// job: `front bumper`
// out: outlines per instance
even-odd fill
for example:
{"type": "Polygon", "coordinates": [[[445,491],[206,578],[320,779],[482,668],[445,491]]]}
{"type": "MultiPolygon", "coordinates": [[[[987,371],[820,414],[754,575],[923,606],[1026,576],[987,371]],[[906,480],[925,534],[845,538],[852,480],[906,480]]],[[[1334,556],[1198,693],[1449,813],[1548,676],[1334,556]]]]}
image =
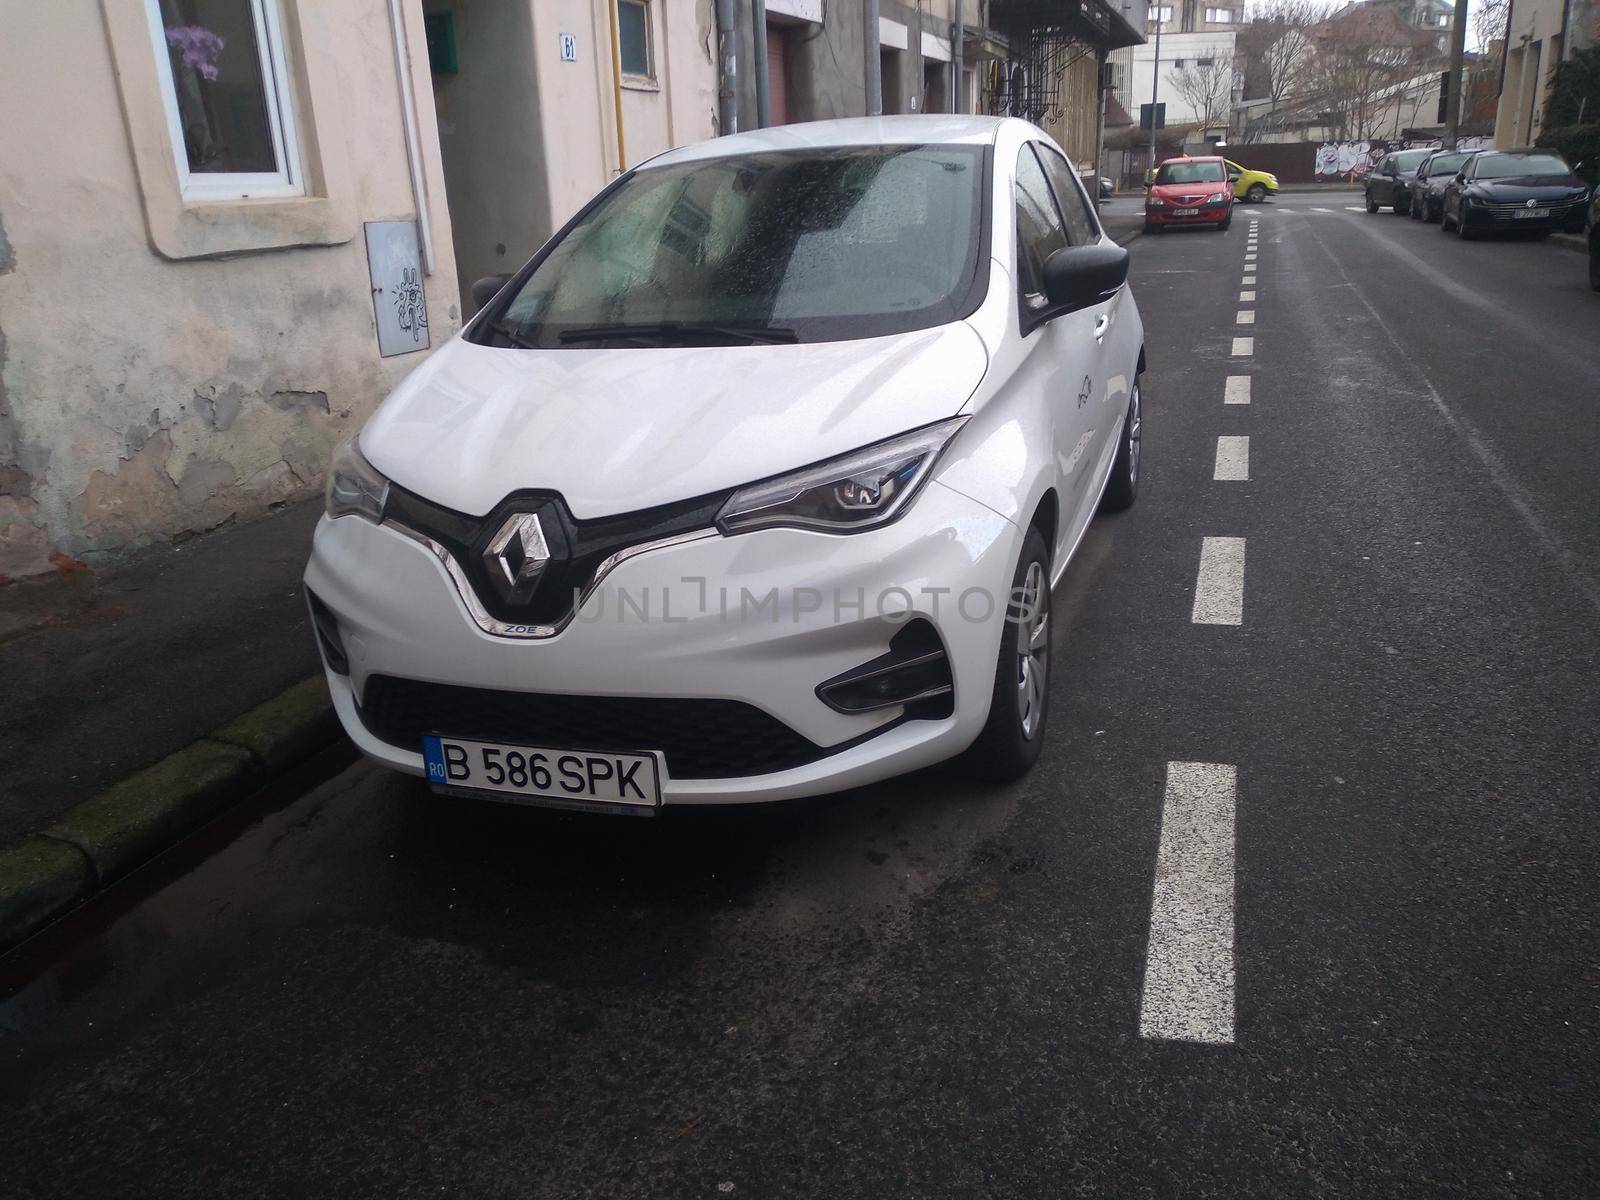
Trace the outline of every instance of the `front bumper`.
{"type": "Polygon", "coordinates": [[[1183,216],[1176,215],[1176,206],[1145,209],[1145,220],[1149,225],[1176,226],[1196,224],[1215,224],[1226,220],[1231,216],[1232,204],[1225,201],[1219,204],[1196,206],[1197,210],[1193,215],[1183,216]]]}
{"type": "MultiPolygon", "coordinates": [[[[882,529],[846,537],[783,528],[703,538],[649,551],[620,563],[585,600],[575,620],[553,637],[525,641],[493,636],[478,628],[443,564],[424,546],[393,528],[350,516],[319,522],[304,582],[335,619],[349,659],[349,675],[327,672],[335,707],[350,737],[367,756],[401,771],[424,774],[420,745],[398,745],[379,737],[360,711],[364,688],[372,676],[489,691],[590,697],[734,701],[755,707],[822,750],[811,762],[767,773],[662,780],[665,803],[716,803],[780,799],[842,790],[936,763],[969,746],[987,717],[1007,591],[1024,534],[1004,517],[934,481],[899,520],[882,529]],[[906,617],[921,617],[937,630],[949,660],[955,701],[948,717],[903,720],[899,707],[852,715],[833,710],[816,696],[816,685],[883,654],[906,617]]],[[[536,727],[513,741],[547,746],[536,727]]],[[[562,741],[588,749],[568,722],[562,741]]],[[[472,729],[437,728],[436,732],[471,737],[472,729]]],[[[606,730],[596,730],[593,748],[604,748],[606,730]]]]}

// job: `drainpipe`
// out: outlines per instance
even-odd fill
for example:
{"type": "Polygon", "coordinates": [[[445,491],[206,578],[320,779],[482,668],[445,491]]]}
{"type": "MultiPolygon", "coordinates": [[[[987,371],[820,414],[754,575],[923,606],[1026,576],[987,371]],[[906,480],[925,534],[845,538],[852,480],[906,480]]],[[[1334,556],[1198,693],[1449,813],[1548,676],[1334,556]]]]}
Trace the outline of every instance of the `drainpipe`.
{"type": "Polygon", "coordinates": [[[864,72],[865,116],[882,116],[882,101],[879,25],[880,6],[878,0],[864,0],[864,72]]]}
{"type": "Polygon", "coordinates": [[[715,0],[714,10],[717,33],[717,46],[720,81],[718,96],[718,119],[720,132],[725,135],[738,132],[737,106],[736,16],[734,0],[715,0]]]}
{"type": "Polygon", "coordinates": [[[435,257],[422,166],[415,98],[400,0],[389,0],[392,39],[397,73],[404,135],[419,236],[419,242],[425,274],[432,276],[435,272],[435,257]]]}
{"type": "Polygon", "coordinates": [[[952,67],[951,112],[957,114],[964,112],[965,106],[964,71],[964,0],[955,0],[952,45],[952,67]]]}
{"type": "Polygon", "coordinates": [[[612,0],[606,6],[608,11],[611,51],[614,114],[618,159],[618,173],[626,172],[625,128],[622,107],[622,72],[620,60],[620,41],[616,3],[612,0]]]}
{"type": "Polygon", "coordinates": [[[750,0],[754,42],[754,72],[757,112],[757,128],[768,128],[771,123],[770,93],[767,37],[766,5],[764,0],[750,0]]]}

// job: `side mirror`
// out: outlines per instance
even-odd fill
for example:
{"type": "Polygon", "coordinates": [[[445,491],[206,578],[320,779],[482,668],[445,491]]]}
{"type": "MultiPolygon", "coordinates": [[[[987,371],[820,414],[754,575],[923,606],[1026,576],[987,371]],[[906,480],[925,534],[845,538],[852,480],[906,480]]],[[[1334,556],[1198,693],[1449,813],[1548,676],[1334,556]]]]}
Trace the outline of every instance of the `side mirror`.
{"type": "Polygon", "coordinates": [[[509,274],[499,274],[480,278],[471,285],[471,296],[475,310],[480,310],[486,306],[508,281],[513,277],[509,274]]]}
{"type": "Polygon", "coordinates": [[[1044,289],[1051,311],[1057,313],[1077,311],[1108,299],[1127,281],[1130,255],[1125,248],[1110,241],[1060,249],[1051,254],[1044,266],[1044,289]]]}

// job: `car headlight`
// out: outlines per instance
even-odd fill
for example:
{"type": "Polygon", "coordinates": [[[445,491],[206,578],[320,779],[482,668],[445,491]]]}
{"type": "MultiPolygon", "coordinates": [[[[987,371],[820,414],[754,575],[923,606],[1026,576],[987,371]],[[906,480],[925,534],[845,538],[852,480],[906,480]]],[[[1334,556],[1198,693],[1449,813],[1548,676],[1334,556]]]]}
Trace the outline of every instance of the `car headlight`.
{"type": "Polygon", "coordinates": [[[934,463],[967,419],[964,415],[902,435],[838,458],[738,490],[724,505],[716,520],[725,535],[774,525],[844,534],[883,526],[904,511],[930,475],[934,463]]]}
{"type": "Polygon", "coordinates": [[[1206,198],[1208,203],[1217,203],[1225,201],[1226,197],[1226,192],[1218,192],[1206,198]]]}
{"type": "Polygon", "coordinates": [[[326,510],[329,517],[335,518],[347,515],[358,515],[374,522],[381,522],[390,482],[374,468],[360,452],[356,434],[339,443],[333,454],[328,471],[326,489],[326,510]]]}
{"type": "Polygon", "coordinates": [[[1166,203],[1161,197],[1147,197],[1146,203],[1147,207],[1154,208],[1164,207],[1166,203]]]}

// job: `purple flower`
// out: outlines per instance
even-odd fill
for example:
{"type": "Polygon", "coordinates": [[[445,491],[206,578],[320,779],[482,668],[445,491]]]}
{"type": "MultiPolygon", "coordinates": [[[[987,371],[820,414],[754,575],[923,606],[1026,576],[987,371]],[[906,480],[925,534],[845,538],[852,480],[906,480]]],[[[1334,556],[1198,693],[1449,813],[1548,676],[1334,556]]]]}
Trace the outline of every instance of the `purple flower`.
{"type": "Polygon", "coordinates": [[[180,51],[182,64],[195,70],[207,80],[216,81],[219,72],[216,61],[225,47],[225,38],[201,26],[183,26],[165,29],[166,40],[170,48],[180,51]]]}

